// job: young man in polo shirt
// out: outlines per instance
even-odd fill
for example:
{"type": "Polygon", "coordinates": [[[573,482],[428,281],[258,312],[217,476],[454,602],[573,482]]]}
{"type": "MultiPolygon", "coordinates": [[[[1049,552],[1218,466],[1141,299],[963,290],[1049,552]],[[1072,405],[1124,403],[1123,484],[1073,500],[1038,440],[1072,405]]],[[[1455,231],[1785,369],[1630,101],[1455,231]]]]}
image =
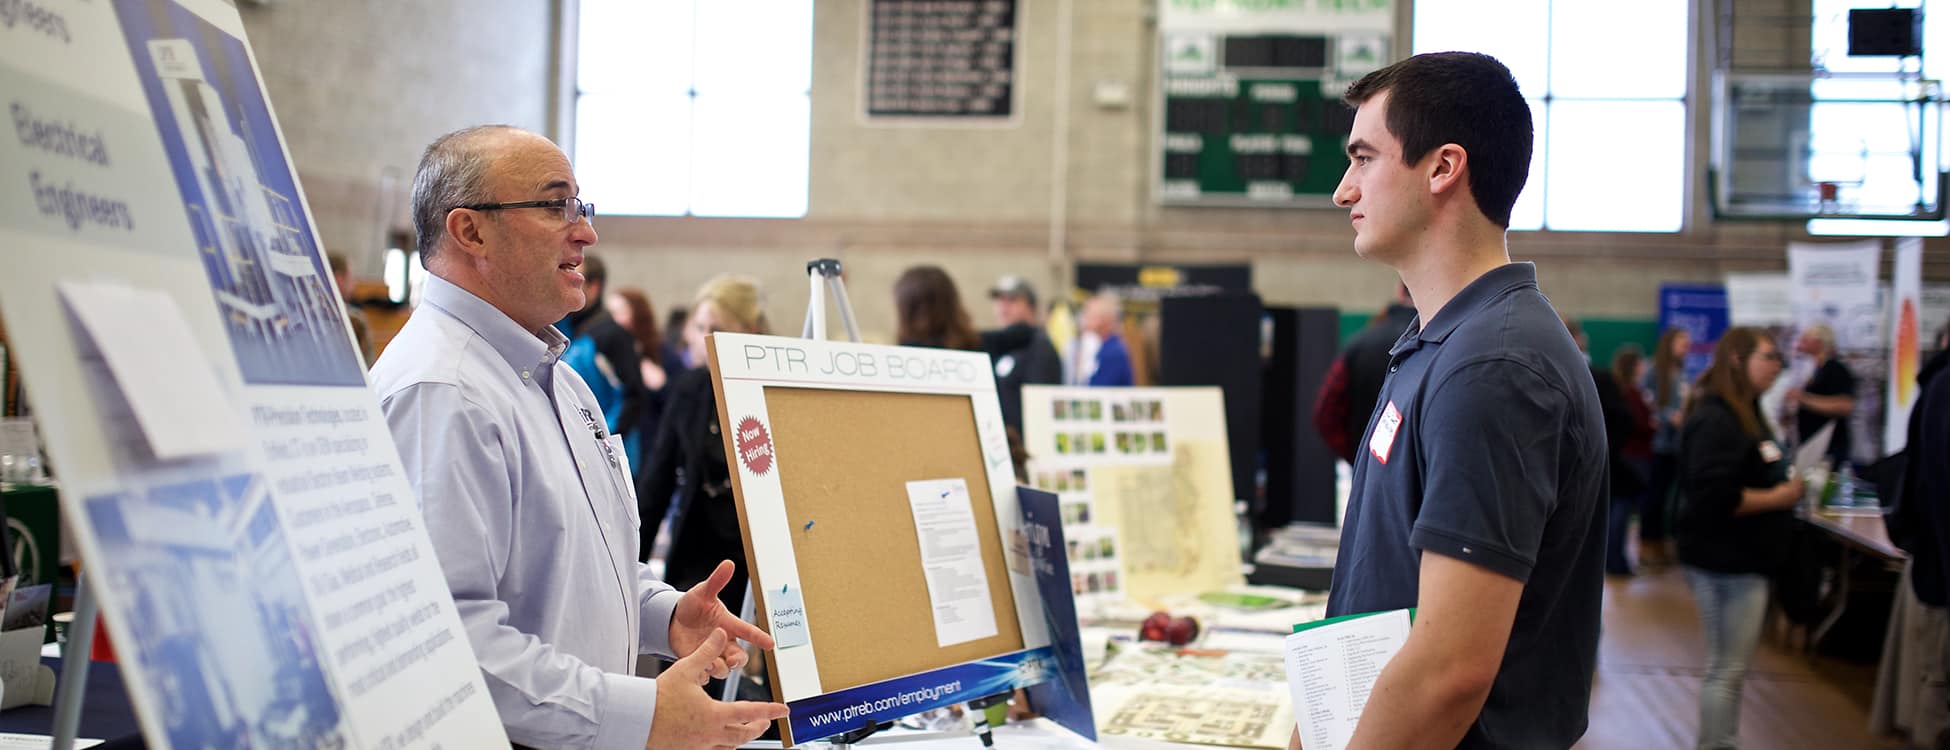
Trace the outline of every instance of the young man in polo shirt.
{"type": "Polygon", "coordinates": [[[1347,148],[1352,162],[1334,196],[1350,212],[1358,254],[1396,269],[1411,295],[1418,317],[1393,347],[1376,414],[1360,444],[1328,615],[1417,607],[1409,639],[1377,679],[1350,747],[1465,747],[1566,748],[1583,735],[1599,630],[1607,477],[1605,425],[1586,361],[1537,285],[1534,265],[1510,262],[1504,239],[1512,209],[1526,178],[1533,140],[1530,111],[1507,68],[1490,57],[1465,52],[1415,56],[1360,79],[1345,96],[1357,109],[1347,148]]]}

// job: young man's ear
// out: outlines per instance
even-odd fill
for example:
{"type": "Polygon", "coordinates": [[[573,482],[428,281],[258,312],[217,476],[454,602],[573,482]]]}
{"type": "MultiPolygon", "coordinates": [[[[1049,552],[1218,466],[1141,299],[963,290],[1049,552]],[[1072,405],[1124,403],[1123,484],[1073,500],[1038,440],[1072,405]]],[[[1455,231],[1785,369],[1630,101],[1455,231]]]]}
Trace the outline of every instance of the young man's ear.
{"type": "Polygon", "coordinates": [[[1447,143],[1436,148],[1430,155],[1430,193],[1439,194],[1464,187],[1463,170],[1467,163],[1467,152],[1457,144],[1447,143]]]}

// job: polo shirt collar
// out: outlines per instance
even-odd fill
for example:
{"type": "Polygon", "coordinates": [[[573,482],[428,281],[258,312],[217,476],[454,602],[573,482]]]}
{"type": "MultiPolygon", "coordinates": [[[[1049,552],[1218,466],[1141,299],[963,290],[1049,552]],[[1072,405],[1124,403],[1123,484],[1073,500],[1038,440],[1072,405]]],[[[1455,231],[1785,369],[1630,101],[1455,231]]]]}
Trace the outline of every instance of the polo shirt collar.
{"type": "Polygon", "coordinates": [[[1424,326],[1419,315],[1391,350],[1391,355],[1398,354],[1420,342],[1439,343],[1483,306],[1512,290],[1527,286],[1536,287],[1536,274],[1534,262],[1509,262],[1491,270],[1465,286],[1439,311],[1434,319],[1424,326]]]}
{"type": "Polygon", "coordinates": [[[502,311],[470,292],[437,276],[429,275],[424,282],[422,301],[439,309],[455,318],[478,334],[502,357],[509,367],[525,380],[546,376],[567,347],[568,339],[553,326],[544,326],[538,331],[527,331],[502,311]]]}

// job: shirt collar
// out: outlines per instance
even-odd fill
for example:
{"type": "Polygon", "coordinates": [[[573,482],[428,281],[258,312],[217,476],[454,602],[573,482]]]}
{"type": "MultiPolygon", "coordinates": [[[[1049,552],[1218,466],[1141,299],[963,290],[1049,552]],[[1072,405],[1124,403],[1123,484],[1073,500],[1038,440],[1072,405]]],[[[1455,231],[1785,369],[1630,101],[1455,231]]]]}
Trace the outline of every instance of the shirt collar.
{"type": "Polygon", "coordinates": [[[1536,287],[1535,265],[1531,262],[1511,262],[1490,270],[1464,287],[1424,327],[1419,315],[1391,350],[1391,354],[1398,354],[1419,342],[1440,343],[1464,321],[1489,302],[1512,290],[1523,287],[1536,287]]]}
{"type": "Polygon", "coordinates": [[[424,282],[422,301],[435,307],[457,319],[483,338],[506,362],[510,368],[527,380],[533,377],[545,377],[566,348],[569,340],[553,326],[544,326],[538,331],[527,331],[502,311],[470,292],[437,276],[429,275],[424,282]]]}

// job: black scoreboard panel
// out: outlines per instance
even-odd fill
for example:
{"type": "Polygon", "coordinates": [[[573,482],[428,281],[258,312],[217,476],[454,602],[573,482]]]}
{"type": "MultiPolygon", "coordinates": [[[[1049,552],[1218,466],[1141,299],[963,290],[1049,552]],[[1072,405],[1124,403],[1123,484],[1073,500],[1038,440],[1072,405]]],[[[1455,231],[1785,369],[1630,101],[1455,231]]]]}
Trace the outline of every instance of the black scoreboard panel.
{"type": "Polygon", "coordinates": [[[1017,5],[1016,0],[870,0],[867,22],[866,115],[873,117],[963,118],[1006,118],[1013,114],[1017,5]]]}
{"type": "Polygon", "coordinates": [[[1190,74],[1168,70],[1162,74],[1163,99],[1159,195],[1164,202],[1259,203],[1301,205],[1327,204],[1348,164],[1343,145],[1352,123],[1352,110],[1338,99],[1345,83],[1330,80],[1337,38],[1319,34],[1254,33],[1219,36],[1216,63],[1210,73],[1190,74]]]}

